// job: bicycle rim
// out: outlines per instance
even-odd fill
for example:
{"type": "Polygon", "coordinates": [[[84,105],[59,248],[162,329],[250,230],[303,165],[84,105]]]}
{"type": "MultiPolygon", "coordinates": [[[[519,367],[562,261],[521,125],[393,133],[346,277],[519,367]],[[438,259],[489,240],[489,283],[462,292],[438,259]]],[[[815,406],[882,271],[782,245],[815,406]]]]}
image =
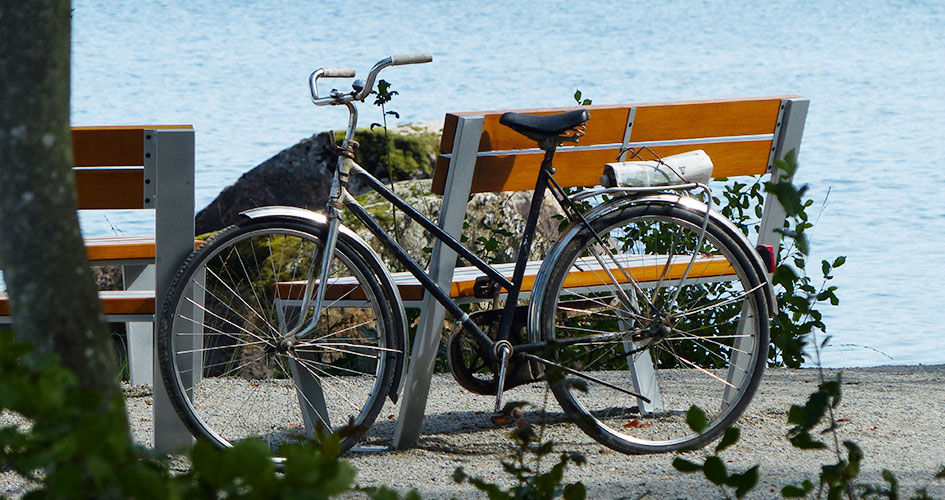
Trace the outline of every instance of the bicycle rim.
{"type": "Polygon", "coordinates": [[[343,448],[349,448],[374,420],[390,387],[395,356],[390,313],[382,292],[370,270],[342,240],[336,247],[326,288],[325,307],[312,332],[301,341],[286,336],[300,321],[306,324],[313,320],[314,310],[300,310],[309,275],[317,276],[322,259],[323,241],[315,227],[278,220],[228,228],[207,242],[190,258],[173,283],[161,322],[162,372],[175,408],[193,434],[223,448],[248,438],[261,438],[276,455],[281,445],[314,437],[317,428],[335,432],[349,423],[355,426],[343,435],[343,448]]]}
{"type": "Polygon", "coordinates": [[[718,436],[744,410],[754,393],[764,367],[768,342],[768,321],[762,286],[742,249],[711,221],[703,234],[704,215],[673,205],[630,205],[591,222],[601,241],[586,229],[569,243],[550,277],[541,308],[541,334],[556,347],[547,357],[570,371],[550,369],[549,382],[558,401],[586,433],[608,447],[627,453],[654,453],[701,446],[718,436]],[[691,431],[685,416],[693,405],[704,410],[708,422],[702,434],[691,431]]]}

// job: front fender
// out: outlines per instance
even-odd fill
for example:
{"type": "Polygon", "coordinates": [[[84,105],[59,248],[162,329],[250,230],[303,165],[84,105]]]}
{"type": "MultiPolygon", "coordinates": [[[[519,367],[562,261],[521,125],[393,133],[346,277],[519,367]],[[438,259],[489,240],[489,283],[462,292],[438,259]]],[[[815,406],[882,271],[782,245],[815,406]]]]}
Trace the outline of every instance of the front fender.
{"type": "MultiPolygon", "coordinates": [[[[380,284],[389,306],[395,329],[394,336],[395,348],[403,354],[397,357],[389,396],[395,404],[399,396],[407,351],[407,342],[406,338],[407,324],[403,301],[387,267],[376,252],[356,233],[342,224],[339,230],[339,236],[346,244],[357,252],[369,266],[373,274],[380,284]]],[[[328,231],[328,219],[325,214],[302,208],[285,206],[267,206],[250,209],[240,213],[244,220],[258,221],[264,219],[291,218],[309,223],[321,232],[328,231]]]]}

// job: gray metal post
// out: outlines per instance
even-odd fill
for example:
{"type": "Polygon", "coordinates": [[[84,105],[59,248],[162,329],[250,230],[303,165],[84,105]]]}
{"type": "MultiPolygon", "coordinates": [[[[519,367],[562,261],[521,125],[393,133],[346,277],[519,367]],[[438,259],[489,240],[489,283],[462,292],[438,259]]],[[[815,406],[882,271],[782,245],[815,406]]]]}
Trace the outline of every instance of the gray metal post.
{"type": "MultiPolygon", "coordinates": [[[[153,322],[137,322],[126,322],[128,347],[127,351],[130,381],[134,385],[153,385],[153,365],[154,353],[152,348],[154,344],[153,337],[153,322]]],[[[155,290],[154,265],[126,265],[122,267],[123,282],[125,290],[155,290]]]]}
{"type": "MultiPolygon", "coordinates": [[[[419,436],[433,373],[433,369],[446,311],[429,293],[425,293],[416,337],[412,348],[397,425],[392,443],[395,448],[405,448],[415,443],[419,436]]],[[[459,118],[450,161],[438,226],[458,240],[461,234],[484,120],[482,116],[459,118]]],[[[430,262],[430,274],[434,281],[444,289],[449,290],[456,261],[456,252],[437,241],[434,245],[430,262]]]]}
{"type": "MultiPolygon", "coordinates": [[[[774,158],[781,160],[789,151],[794,151],[798,155],[809,105],[809,99],[787,99],[782,102],[783,109],[780,127],[780,132],[774,139],[774,158]]],[[[783,226],[786,214],[784,209],[773,194],[768,194],[765,201],[762,219],[758,237],[758,244],[764,244],[773,245],[776,252],[781,240],[781,234],[775,231],[783,226]]],[[[777,168],[772,166],[771,179],[777,180],[780,173],[777,168]]]]}
{"type": "MultiPolygon", "coordinates": [[[[788,152],[793,151],[798,154],[805,124],[809,103],[808,99],[784,99],[782,103],[782,110],[776,128],[777,133],[773,140],[771,158],[781,160],[788,152]]],[[[751,322],[747,317],[750,312],[743,309],[737,332],[738,337],[736,341],[727,378],[734,386],[738,387],[752,361],[749,356],[741,353],[752,352],[751,337],[755,332],[746,331],[751,322]]],[[[787,214],[775,195],[767,194],[764,205],[762,221],[760,225],[757,243],[761,245],[773,245],[776,258],[782,235],[775,231],[783,226],[787,214]]],[[[722,403],[723,410],[733,401],[736,395],[734,390],[726,388],[722,403]]],[[[777,180],[780,173],[772,163],[770,167],[771,180],[777,180]]],[[[763,346],[759,355],[767,355],[763,346]]]]}
{"type": "MultiPolygon", "coordinates": [[[[154,175],[150,183],[156,190],[152,199],[146,199],[146,204],[155,203],[156,212],[155,231],[156,238],[155,287],[155,331],[165,295],[176,272],[188,255],[194,250],[194,130],[145,130],[145,151],[152,156],[146,159],[145,176],[154,175]]],[[[159,371],[159,365],[156,359],[154,363],[153,406],[154,448],[160,452],[171,452],[189,447],[192,443],[191,435],[178,418],[171,405],[159,371]]],[[[157,353],[156,334],[154,352],[157,353]]]]}

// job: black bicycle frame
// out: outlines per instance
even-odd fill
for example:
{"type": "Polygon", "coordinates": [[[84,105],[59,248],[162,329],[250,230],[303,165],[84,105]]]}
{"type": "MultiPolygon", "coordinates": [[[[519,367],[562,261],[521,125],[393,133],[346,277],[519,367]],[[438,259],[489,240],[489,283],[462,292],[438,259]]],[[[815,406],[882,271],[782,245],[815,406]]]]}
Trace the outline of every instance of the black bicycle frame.
{"type": "MultiPolygon", "coordinates": [[[[538,176],[532,197],[513,275],[510,281],[446,232],[431,220],[419,212],[370,174],[360,176],[369,186],[431,234],[477,268],[507,291],[506,297],[497,334],[497,340],[508,340],[515,308],[518,300],[526,266],[531,249],[545,191],[553,180],[552,158],[555,148],[546,151],[538,176]]],[[[368,229],[381,242],[457,321],[474,333],[486,345],[494,345],[496,341],[489,338],[451,298],[403,248],[356,202],[348,201],[346,206],[368,229]]],[[[560,194],[551,189],[557,199],[560,194]]]]}

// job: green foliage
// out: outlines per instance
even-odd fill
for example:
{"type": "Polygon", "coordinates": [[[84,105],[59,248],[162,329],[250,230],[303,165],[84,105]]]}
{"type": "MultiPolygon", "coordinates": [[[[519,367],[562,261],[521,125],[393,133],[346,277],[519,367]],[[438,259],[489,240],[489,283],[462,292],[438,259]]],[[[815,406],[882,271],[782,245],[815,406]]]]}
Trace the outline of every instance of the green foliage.
{"type": "MultiPolygon", "coordinates": [[[[720,443],[716,446],[715,453],[707,456],[702,464],[691,461],[678,456],[672,462],[673,469],[685,473],[695,473],[702,472],[707,480],[719,488],[723,498],[731,499],[730,490],[734,488],[735,498],[741,498],[756,486],[759,478],[757,465],[741,473],[729,473],[724,461],[716,454],[735,444],[739,438],[740,432],[736,427],[730,427],[725,433],[720,443]]],[[[686,421],[692,431],[700,433],[705,429],[706,419],[704,411],[693,405],[686,414],[686,421]]]]}
{"type": "MultiPolygon", "coordinates": [[[[432,176],[435,157],[439,144],[439,135],[430,132],[422,131],[387,134],[386,128],[376,130],[359,127],[356,132],[356,138],[359,145],[355,152],[355,161],[378,178],[387,178],[396,181],[417,178],[423,178],[432,176]]],[[[339,141],[345,133],[338,131],[335,139],[339,141]]]]}
{"type": "Polygon", "coordinates": [[[726,182],[720,194],[713,197],[713,203],[722,214],[734,222],[746,235],[755,236],[757,232],[757,221],[761,218],[765,193],[773,193],[785,209],[786,219],[783,227],[776,230],[784,237],[776,259],[776,268],[771,283],[775,287],[778,312],[771,320],[771,346],[768,359],[773,363],[799,368],[804,363],[803,350],[806,338],[813,331],[826,331],[821,307],[838,305],[837,287],[826,284],[833,278],[833,271],[845,263],[845,256],[821,261],[820,276],[808,275],[809,243],[807,231],[813,227],[808,211],[813,205],[813,200],[807,198],[808,185],[797,186],[791,181],[798,167],[796,153],[792,150],[781,160],[776,160],[775,164],[780,174],[778,179],[765,182],[758,181],[750,184],[737,181],[726,182]],[[817,281],[821,287],[814,286],[817,281]]]}
{"type": "Polygon", "coordinates": [[[592,101],[591,99],[583,99],[582,101],[582,93],[580,90],[576,90],[573,96],[576,103],[580,105],[585,106],[591,105],[592,101]]]}
{"type": "Polygon", "coordinates": [[[569,464],[583,465],[587,460],[582,454],[574,452],[559,452],[557,462],[544,472],[540,471],[542,459],[554,453],[554,446],[552,442],[542,440],[539,432],[530,423],[520,422],[510,435],[515,445],[511,459],[501,461],[503,469],[515,481],[509,488],[503,488],[482,478],[469,476],[461,467],[454,470],[453,479],[457,484],[467,482],[487,495],[490,500],[506,500],[519,499],[538,500],[560,498],[567,500],[581,500],[587,497],[586,487],[580,482],[562,484],[564,471],[569,464]]]}
{"type": "MultiPolygon", "coordinates": [[[[320,444],[288,445],[279,450],[285,458],[281,474],[271,459],[268,447],[258,440],[247,440],[225,450],[217,450],[207,443],[198,442],[190,453],[191,468],[186,473],[172,474],[164,458],[131,443],[123,406],[119,398],[103,408],[96,394],[78,390],[75,376],[52,357],[23,361],[30,348],[14,342],[11,332],[0,332],[0,412],[19,417],[20,424],[11,424],[0,428],[0,466],[33,481],[38,487],[26,494],[26,499],[111,498],[194,499],[331,498],[352,489],[355,471],[351,465],[338,459],[341,449],[339,436],[319,436],[320,444]]],[[[397,498],[382,491],[364,491],[374,498],[397,498]]]]}
{"type": "MultiPolygon", "coordinates": [[[[797,484],[785,485],[780,491],[782,498],[789,498],[866,499],[899,499],[900,495],[898,480],[892,471],[885,470],[881,473],[884,484],[865,483],[858,480],[862,463],[866,455],[855,442],[848,440],[843,441],[841,451],[838,436],[838,422],[833,413],[841,401],[842,378],[839,373],[834,380],[823,381],[804,405],[793,405],[788,413],[788,423],[792,425],[786,436],[794,447],[802,450],[830,448],[828,444],[815,437],[812,433],[833,435],[837,462],[823,465],[816,482],[806,479],[797,484]]],[[[724,461],[718,454],[736,444],[740,436],[738,427],[729,427],[712,454],[706,454],[702,464],[676,456],[672,463],[673,468],[682,473],[702,473],[709,482],[718,486],[724,499],[741,498],[756,487],[759,477],[759,466],[755,465],[742,473],[729,473],[724,461]]],[[[694,405],[687,414],[686,420],[693,432],[701,432],[704,427],[704,412],[694,405]]],[[[926,489],[921,487],[909,498],[916,500],[930,499],[926,489]]],[[[945,466],[933,479],[945,479],[945,466]]]]}

